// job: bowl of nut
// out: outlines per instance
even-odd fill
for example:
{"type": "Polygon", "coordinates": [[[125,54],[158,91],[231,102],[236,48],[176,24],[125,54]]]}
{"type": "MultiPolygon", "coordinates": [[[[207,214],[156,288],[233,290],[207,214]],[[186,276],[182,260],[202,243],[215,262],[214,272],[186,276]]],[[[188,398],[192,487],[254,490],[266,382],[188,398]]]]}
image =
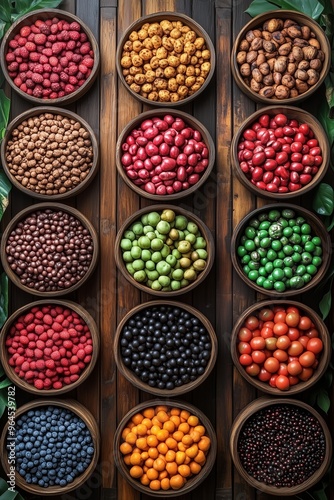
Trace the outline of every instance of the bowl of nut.
{"type": "Polygon", "coordinates": [[[179,199],[192,193],[200,187],[209,177],[215,161],[215,147],[210,134],[203,124],[189,114],[169,108],[164,108],[145,112],[133,119],[123,130],[118,139],[116,150],[116,163],[118,171],[125,182],[138,194],[149,199],[159,201],[163,198],[167,198],[171,200],[179,199]]]}
{"type": "Polygon", "coordinates": [[[234,172],[241,183],[256,195],[279,200],[284,200],[307,193],[317,185],[324,177],[329,165],[330,150],[327,136],[319,121],[312,114],[294,106],[269,106],[256,111],[243,122],[234,136],[231,145],[231,158],[234,172]]]}
{"type": "Polygon", "coordinates": [[[86,380],[93,370],[98,357],[99,349],[99,334],[97,326],[91,315],[81,306],[71,301],[43,299],[23,306],[17,310],[8,318],[1,331],[0,340],[1,348],[0,355],[1,363],[8,377],[15,385],[21,389],[39,396],[43,395],[52,396],[60,395],[76,388],[86,380]]]}
{"type": "Polygon", "coordinates": [[[264,300],[254,304],[241,313],[232,330],[231,343],[231,355],[235,366],[243,377],[257,389],[275,396],[292,396],[308,389],[321,379],[327,369],[331,356],[331,346],[330,337],[327,327],[316,312],[304,304],[291,300],[264,300]]]}
{"type": "Polygon", "coordinates": [[[179,106],[187,103],[199,95],[208,85],[213,75],[215,68],[215,51],[211,39],[202,27],[192,19],[184,14],[172,12],[161,12],[145,16],[131,24],[123,35],[117,48],[116,59],[116,64],[119,77],[122,83],[135,98],[146,104],[164,106],[179,106]]]}
{"type": "Polygon", "coordinates": [[[147,495],[166,498],[172,498],[189,493],[199,486],[209,475],[215,462],[217,450],[217,438],[209,418],[199,409],[187,402],[172,399],[166,400],[155,399],[141,403],[130,410],[119,423],[114,436],[114,456],[116,465],[125,480],[135,489],[147,495]]]}
{"type": "Polygon", "coordinates": [[[78,210],[67,205],[56,203],[46,202],[30,206],[23,210],[13,217],[5,229],[1,241],[1,259],[4,270],[12,282],[27,293],[44,297],[59,296],[72,292],[81,286],[92,274],[97,264],[98,252],[98,237],[95,229],[89,220],[78,210]]]}
{"type": "Polygon", "coordinates": [[[24,15],[14,22],[3,37],[0,52],[0,60],[5,78],[14,91],[24,98],[36,104],[62,105],[71,103],[84,95],[93,83],[98,73],[99,63],[99,47],[93,34],[83,21],[71,13],[57,9],[40,9],[24,15]]]}
{"type": "Polygon", "coordinates": [[[332,451],[332,441],[329,429],[324,419],[313,407],[298,399],[261,397],[248,404],[238,415],[233,423],[230,438],[230,451],[235,466],[242,479],[252,487],[267,494],[282,497],[297,495],[310,489],[324,476],[330,466],[332,451]]]}
{"type": "Polygon", "coordinates": [[[231,243],[231,257],[233,266],[240,277],[245,283],[258,292],[275,297],[282,296],[291,296],[308,291],[317,285],[326,274],[330,263],[332,250],[329,234],[321,220],[312,212],[300,206],[286,203],[275,203],[253,210],[240,221],[233,233],[231,243]]]}
{"type": "Polygon", "coordinates": [[[170,205],[153,205],[137,211],[126,220],[118,231],[115,242],[115,259],[117,267],[126,279],[133,285],[142,291],[158,296],[170,297],[185,293],[200,285],[208,275],[213,265],[215,252],[213,237],[208,227],[194,214],[184,209],[170,205]]]}
{"type": "Polygon", "coordinates": [[[1,145],[1,159],[4,170],[13,185],[24,193],[39,199],[50,200],[59,200],[76,195],[83,191],[93,179],[98,169],[99,152],[96,136],[88,123],[76,114],[68,110],[54,107],[36,107],[25,112],[14,119],[9,125],[1,145]]]}
{"type": "Polygon", "coordinates": [[[287,10],[276,10],[259,15],[246,24],[237,37],[233,46],[231,58],[231,67],[234,78],[240,89],[253,100],[268,104],[278,101],[283,104],[299,102],[307,98],[315,92],[323,82],[329,70],[331,50],[328,39],[321,27],[312,19],[303,13],[287,10]]]}

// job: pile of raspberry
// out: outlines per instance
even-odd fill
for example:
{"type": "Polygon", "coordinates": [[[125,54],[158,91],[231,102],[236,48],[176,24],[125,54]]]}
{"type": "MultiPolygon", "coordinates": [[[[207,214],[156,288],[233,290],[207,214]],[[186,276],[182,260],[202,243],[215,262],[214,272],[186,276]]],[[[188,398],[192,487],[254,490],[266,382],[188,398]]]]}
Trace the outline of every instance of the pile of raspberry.
{"type": "Polygon", "coordinates": [[[34,306],[27,313],[20,315],[10,329],[5,342],[8,354],[8,362],[18,376],[36,388],[41,390],[58,389],[75,382],[91,361],[93,346],[91,333],[87,324],[76,312],[63,306],[50,304],[42,307],[34,306]]]}
{"type": "Polygon", "coordinates": [[[70,23],[55,17],[47,20],[37,20],[31,25],[23,26],[15,37],[9,41],[7,53],[5,57],[9,76],[13,79],[15,85],[22,91],[31,96],[44,99],[55,99],[63,97],[74,92],[83,85],[91,73],[94,63],[94,54],[91,44],[79,23],[75,21],[70,23]]]}

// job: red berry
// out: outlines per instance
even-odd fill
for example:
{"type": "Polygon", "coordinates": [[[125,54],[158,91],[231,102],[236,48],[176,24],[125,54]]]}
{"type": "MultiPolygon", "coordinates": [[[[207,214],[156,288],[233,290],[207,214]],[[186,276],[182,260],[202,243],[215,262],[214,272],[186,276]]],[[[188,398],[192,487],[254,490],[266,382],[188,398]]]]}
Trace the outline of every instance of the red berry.
{"type": "Polygon", "coordinates": [[[41,33],[37,34],[36,34],[34,38],[34,41],[36,45],[43,45],[45,44],[47,39],[45,34],[41,33]]]}
{"type": "Polygon", "coordinates": [[[44,384],[42,380],[40,379],[36,379],[34,382],[34,384],[35,388],[40,389],[40,390],[44,388],[44,384]]]}
{"type": "Polygon", "coordinates": [[[81,27],[79,23],[75,21],[73,22],[69,25],[69,30],[74,31],[80,31],[81,29],[81,27]]]}

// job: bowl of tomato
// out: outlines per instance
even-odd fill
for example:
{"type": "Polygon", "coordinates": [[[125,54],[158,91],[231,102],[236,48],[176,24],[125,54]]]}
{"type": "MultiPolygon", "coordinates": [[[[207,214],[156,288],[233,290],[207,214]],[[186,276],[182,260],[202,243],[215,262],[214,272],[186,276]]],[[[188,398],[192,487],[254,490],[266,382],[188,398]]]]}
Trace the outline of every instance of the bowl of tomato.
{"type": "Polygon", "coordinates": [[[328,366],[331,355],[331,344],[330,337],[327,327],[317,313],[306,305],[295,301],[284,300],[280,301],[264,300],[249,307],[242,313],[233,328],[231,339],[231,355],[235,366],[241,375],[251,384],[263,392],[278,396],[290,396],[301,392],[311,387],[322,377],[328,366]]]}

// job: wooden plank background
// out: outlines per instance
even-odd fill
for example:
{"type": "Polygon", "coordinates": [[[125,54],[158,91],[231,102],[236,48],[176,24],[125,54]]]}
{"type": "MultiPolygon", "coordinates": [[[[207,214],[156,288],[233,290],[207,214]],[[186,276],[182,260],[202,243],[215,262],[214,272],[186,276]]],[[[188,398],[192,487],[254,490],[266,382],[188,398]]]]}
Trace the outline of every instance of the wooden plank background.
{"type": "MultiPolygon", "coordinates": [[[[248,192],[232,175],[229,150],[232,136],[244,119],[256,109],[255,104],[241,92],[234,83],[230,71],[230,54],[233,42],[241,28],[250,18],[245,12],[250,3],[248,0],[64,0],[60,7],[77,15],[90,27],[99,42],[101,57],[100,75],[88,93],[70,108],[88,121],[99,138],[101,159],[99,173],[86,191],[65,203],[75,206],[89,218],[99,233],[100,243],[100,255],[98,268],[85,287],[69,298],[80,303],[93,315],[99,326],[101,337],[101,353],[95,370],[82,387],[67,396],[75,397],[87,407],[98,421],[102,436],[100,461],[93,475],[82,488],[58,499],[129,500],[147,500],[152,497],[141,495],[130,487],[117,472],[113,459],[113,436],[118,422],[128,410],[141,401],[148,400],[151,396],[136,389],[117,372],[112,349],[114,334],[118,323],[130,309],[139,303],[153,299],[150,295],[141,293],[132,287],[116,269],[113,249],[118,227],[136,210],[151,204],[133,193],[117,174],[115,160],[115,148],[118,135],[130,120],[148,108],[136,101],[120,83],[117,76],[115,56],[117,44],[125,29],[142,15],[163,11],[175,11],[187,14],[202,25],[209,34],[216,48],[217,59],[215,76],[205,92],[190,104],[180,108],[196,117],[208,128],[216,144],[216,163],[211,176],[199,191],[183,199],[179,205],[194,212],[205,221],[214,236],[216,247],[216,261],[207,279],[194,292],[179,296],[178,301],[192,304],[207,316],[216,329],[219,345],[216,368],[200,388],[179,398],[189,401],[205,412],[215,426],[218,440],[218,452],[215,467],[207,479],[191,494],[180,496],[180,500],[269,500],[275,498],[250,488],[234,469],[229,452],[229,435],[233,420],[242,408],[260,394],[248,385],[234,368],[229,351],[230,336],[233,324],[244,309],[261,297],[252,292],[233,271],[230,258],[230,242],[234,227],[251,210],[266,203],[248,192]]],[[[21,194],[13,188],[10,206],[6,213],[4,225],[21,209],[34,203],[34,199],[21,194]]],[[[10,312],[22,305],[36,299],[11,287],[10,312]]],[[[13,94],[11,114],[12,118],[30,107],[30,103],[13,94]]],[[[19,391],[17,397],[19,405],[32,397],[19,391]]],[[[311,298],[306,295],[301,299],[310,304],[311,298]]],[[[307,206],[307,199],[296,202],[307,206]]],[[[24,494],[25,498],[34,499],[32,495],[24,494]]]]}

